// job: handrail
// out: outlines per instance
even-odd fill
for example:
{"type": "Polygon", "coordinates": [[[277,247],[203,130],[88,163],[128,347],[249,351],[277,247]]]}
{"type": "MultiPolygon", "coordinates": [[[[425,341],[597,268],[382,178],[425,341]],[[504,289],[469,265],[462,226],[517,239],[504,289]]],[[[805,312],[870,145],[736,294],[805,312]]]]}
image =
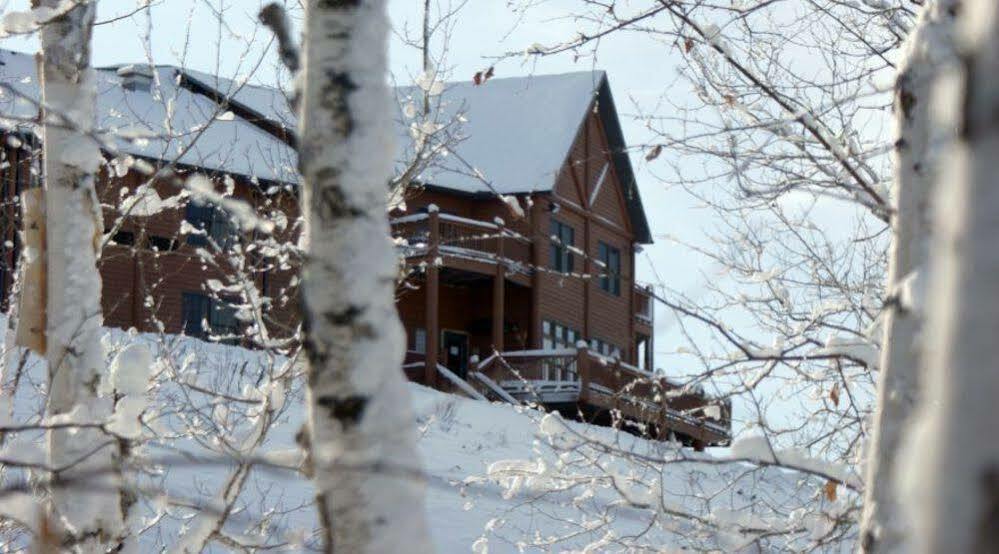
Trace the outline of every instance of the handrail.
{"type": "Polygon", "coordinates": [[[534,357],[541,358],[560,357],[573,356],[577,354],[577,349],[566,348],[564,349],[553,349],[549,350],[541,349],[527,350],[511,351],[507,351],[500,353],[500,356],[505,357],[534,357]]]}
{"type": "Polygon", "coordinates": [[[413,214],[396,218],[390,220],[390,225],[394,225],[418,221],[425,220],[429,218],[429,214],[423,213],[416,213],[418,214],[413,214]]]}
{"type": "MultiPolygon", "coordinates": [[[[623,402],[640,410],[649,410],[649,418],[681,424],[692,432],[706,433],[710,441],[725,440],[731,437],[730,409],[722,408],[725,415],[719,420],[693,415],[683,401],[678,406],[667,391],[684,387],[663,376],[593,352],[581,341],[576,348],[542,349],[495,352],[477,364],[476,371],[471,375],[492,391],[485,379],[497,383],[509,395],[518,398],[527,393],[538,395],[537,401],[566,402],[568,393],[573,395],[569,401],[592,402],[595,397],[613,397],[615,402],[623,402]],[[558,372],[553,380],[548,371],[553,368],[558,372]],[[512,372],[513,381],[503,377],[512,372]],[[593,364],[605,364],[604,369],[593,364]]],[[[702,392],[694,391],[680,395],[695,409],[715,403],[727,405],[723,400],[717,400],[702,392]]]]}
{"type": "Polygon", "coordinates": [[[471,397],[471,398],[479,400],[487,401],[487,399],[470,385],[463,379],[451,371],[446,367],[438,363],[436,365],[437,371],[471,397]]]}
{"type": "Polygon", "coordinates": [[[465,224],[467,225],[479,227],[492,230],[498,230],[500,227],[494,223],[478,220],[463,217],[451,214],[444,213],[440,213],[439,216],[442,221],[447,221],[465,224]]]}
{"type": "MultiPolygon", "coordinates": [[[[493,231],[501,231],[502,237],[508,238],[529,244],[533,241],[512,229],[504,224],[473,219],[447,213],[439,213],[438,217],[440,221],[445,221],[493,231]]],[[[428,220],[430,215],[426,213],[417,213],[409,215],[391,219],[389,225],[396,225],[428,220]]],[[[497,218],[500,223],[503,220],[497,218]]]]}
{"type": "Polygon", "coordinates": [[[511,404],[517,405],[521,404],[503,388],[490,378],[481,372],[476,371],[471,374],[495,394],[505,401],[511,404]]]}

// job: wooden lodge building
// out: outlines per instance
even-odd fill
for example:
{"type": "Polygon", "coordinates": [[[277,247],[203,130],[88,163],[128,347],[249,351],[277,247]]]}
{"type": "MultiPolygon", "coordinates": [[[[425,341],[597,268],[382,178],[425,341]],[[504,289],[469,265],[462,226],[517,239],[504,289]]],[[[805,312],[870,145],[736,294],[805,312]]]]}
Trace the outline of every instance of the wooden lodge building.
{"type": "MultiPolygon", "coordinates": [[[[653,371],[653,295],[635,281],[635,255],[652,240],[606,75],[598,71],[452,84],[434,102],[442,120],[464,120],[440,162],[420,170],[418,190],[389,219],[408,272],[398,296],[398,310],[409,337],[404,368],[410,380],[475,397],[518,403],[536,402],[571,415],[609,424],[613,412],[648,433],[674,436],[696,447],[726,444],[730,441],[730,404],[686,388],[653,371]]],[[[235,83],[192,71],[162,65],[151,69],[127,66],[99,70],[99,125],[127,130],[128,140],[117,139],[118,150],[157,167],[173,162],[178,172],[197,171],[227,182],[235,197],[285,212],[293,222],[297,213],[295,158],[290,139],[293,119],[279,90],[235,83]],[[194,128],[221,105],[227,110],[188,142],[161,138],[159,125],[168,117],[183,118],[172,127],[194,128]],[[170,116],[152,96],[152,81],[165,86],[174,106],[170,116]]],[[[104,250],[101,263],[106,325],[202,336],[238,335],[239,321],[210,291],[206,281],[221,271],[197,252],[208,238],[223,241],[234,232],[216,208],[191,202],[183,206],[159,206],[138,224],[128,217],[104,250]]],[[[37,140],[15,125],[6,125],[2,182],[4,249],[2,280],[5,307],[19,253],[17,195],[38,183],[37,140]]],[[[36,115],[37,84],[33,57],[0,49],[0,81],[20,94],[0,94],[0,114],[17,122],[36,115]]],[[[297,324],[293,261],[253,275],[268,303],[267,316],[293,330],[297,324]]],[[[108,226],[116,220],[114,195],[134,190],[148,177],[126,168],[103,171],[98,185],[108,226]]],[[[400,160],[415,147],[403,107],[399,114],[400,160]]],[[[413,89],[398,88],[400,107],[417,97],[413,89]]],[[[151,187],[164,199],[171,194],[168,185],[151,187]]],[[[289,224],[284,239],[294,239],[298,229],[289,224]]]]}

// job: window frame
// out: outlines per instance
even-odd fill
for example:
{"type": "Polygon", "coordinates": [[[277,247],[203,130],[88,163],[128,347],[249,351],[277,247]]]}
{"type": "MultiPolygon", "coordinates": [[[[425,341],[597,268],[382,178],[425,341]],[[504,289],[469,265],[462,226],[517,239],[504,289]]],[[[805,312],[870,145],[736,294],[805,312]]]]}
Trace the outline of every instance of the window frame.
{"type": "Polygon", "coordinates": [[[224,300],[214,298],[201,292],[183,291],[182,296],[182,326],[185,336],[206,340],[212,336],[233,335],[216,341],[223,344],[238,343],[241,337],[241,328],[236,308],[224,300]]]}
{"type": "Polygon", "coordinates": [[[188,234],[186,238],[186,243],[193,246],[205,247],[209,245],[210,239],[221,248],[228,248],[237,235],[236,228],[226,212],[215,205],[207,202],[200,202],[196,200],[189,200],[185,207],[185,221],[195,228],[204,233],[188,234]]]}
{"type": "Polygon", "coordinates": [[[603,265],[603,270],[601,273],[599,285],[600,289],[610,294],[621,297],[621,250],[603,241],[598,241],[598,258],[603,265]]]}
{"type": "Polygon", "coordinates": [[[570,225],[552,217],[550,225],[550,237],[556,237],[551,241],[550,258],[550,264],[553,269],[558,272],[564,274],[572,273],[574,268],[574,257],[570,247],[575,247],[574,238],[574,228],[570,225]]]}
{"type": "MultiPolygon", "coordinates": [[[[579,330],[550,319],[544,319],[542,323],[542,346],[544,350],[558,350],[570,348],[575,348],[575,341],[582,337],[579,330]]],[[[563,372],[563,368],[546,362],[542,364],[542,379],[548,381],[554,375],[556,381],[576,381],[578,377],[573,370],[563,372]]]]}

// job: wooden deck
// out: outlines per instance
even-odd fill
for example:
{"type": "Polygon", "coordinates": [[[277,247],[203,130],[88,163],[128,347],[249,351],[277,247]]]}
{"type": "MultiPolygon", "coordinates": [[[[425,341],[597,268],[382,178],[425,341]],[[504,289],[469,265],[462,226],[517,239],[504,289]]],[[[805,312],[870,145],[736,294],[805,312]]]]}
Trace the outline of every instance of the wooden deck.
{"type": "MultiPolygon", "coordinates": [[[[443,213],[431,203],[425,213],[416,213],[391,220],[392,232],[409,265],[421,267],[425,289],[422,327],[426,330],[425,353],[408,352],[405,367],[409,379],[476,398],[480,396],[507,402],[539,404],[567,415],[581,414],[584,418],[599,423],[623,421],[646,434],[665,439],[672,435],[696,447],[729,444],[731,402],[720,400],[624,362],[601,355],[581,343],[577,349],[504,351],[505,327],[511,318],[505,317],[507,281],[531,289],[529,320],[520,321],[521,328],[532,329],[529,344],[539,345],[541,324],[539,275],[546,271],[542,265],[548,253],[547,245],[540,247],[498,218],[489,222],[443,213]],[[486,278],[492,290],[488,337],[476,336],[478,348],[501,351],[483,360],[470,362],[466,373],[467,353],[459,363],[449,363],[441,350],[440,321],[442,281],[473,274],[486,278]]],[[[651,365],[654,305],[652,289],[635,286],[626,289],[631,296],[622,324],[627,325],[635,353],[625,353],[626,359],[639,358],[636,338],[643,338],[645,365],[651,365]]]]}
{"type": "Polygon", "coordinates": [[[486,396],[503,399],[493,386],[497,386],[508,396],[522,403],[535,403],[554,409],[574,409],[594,418],[613,413],[628,421],[644,425],[647,434],[664,439],[671,434],[695,447],[728,445],[731,439],[731,401],[714,399],[699,391],[692,391],[663,377],[597,354],[586,348],[545,351],[513,351],[491,356],[477,363],[468,377],[486,396]]]}

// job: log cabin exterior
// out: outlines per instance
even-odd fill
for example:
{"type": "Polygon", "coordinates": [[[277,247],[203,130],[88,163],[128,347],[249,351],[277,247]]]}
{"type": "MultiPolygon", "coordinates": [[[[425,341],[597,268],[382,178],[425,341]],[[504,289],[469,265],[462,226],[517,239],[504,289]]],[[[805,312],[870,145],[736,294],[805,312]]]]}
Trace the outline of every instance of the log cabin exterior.
{"type": "MultiPolygon", "coordinates": [[[[542,404],[552,409],[606,423],[613,413],[663,437],[671,434],[697,447],[725,444],[730,440],[730,404],[687,389],[653,370],[653,293],[635,280],[635,255],[651,238],[607,79],[601,71],[491,81],[480,87],[459,83],[448,88],[441,103],[459,105],[470,127],[453,148],[461,167],[436,166],[422,171],[416,193],[407,198],[406,209],[391,213],[391,229],[409,274],[396,302],[407,334],[406,374],[413,381],[482,398],[542,404]]],[[[228,232],[210,208],[189,204],[163,208],[141,221],[127,217],[101,255],[106,325],[216,337],[238,336],[238,320],[216,305],[205,284],[225,271],[198,251],[205,238],[189,232],[194,227],[221,239],[228,232]]],[[[236,198],[286,214],[288,221],[297,220],[297,196],[293,178],[292,119],[279,93],[262,87],[237,87],[192,71],[162,66],[161,81],[175,80],[177,95],[188,97],[186,106],[220,102],[228,111],[224,125],[240,126],[232,137],[244,158],[266,149],[270,172],[208,152],[173,163],[172,173],[203,172],[227,183],[236,198]]],[[[30,133],[7,130],[3,181],[5,255],[2,281],[6,304],[18,251],[16,196],[24,189],[39,184],[30,159],[39,146],[30,133]]],[[[297,321],[293,263],[255,269],[252,277],[267,299],[267,316],[293,332],[297,321]]],[[[135,191],[148,177],[134,170],[115,173],[105,168],[98,183],[108,226],[117,218],[113,208],[124,191],[135,191]]],[[[109,110],[118,112],[143,90],[127,87],[134,72],[113,67],[108,87],[124,89],[109,110]]],[[[29,70],[22,54],[1,51],[0,80],[22,79],[29,70]]],[[[125,151],[160,168],[167,157],[142,151],[125,151]]],[[[400,117],[401,152],[409,147],[404,118],[400,117]]],[[[159,197],[169,197],[172,184],[154,182],[159,197]]],[[[289,225],[283,238],[294,240],[298,229],[289,225]]],[[[402,103],[413,94],[411,89],[397,89],[402,103]]]]}

